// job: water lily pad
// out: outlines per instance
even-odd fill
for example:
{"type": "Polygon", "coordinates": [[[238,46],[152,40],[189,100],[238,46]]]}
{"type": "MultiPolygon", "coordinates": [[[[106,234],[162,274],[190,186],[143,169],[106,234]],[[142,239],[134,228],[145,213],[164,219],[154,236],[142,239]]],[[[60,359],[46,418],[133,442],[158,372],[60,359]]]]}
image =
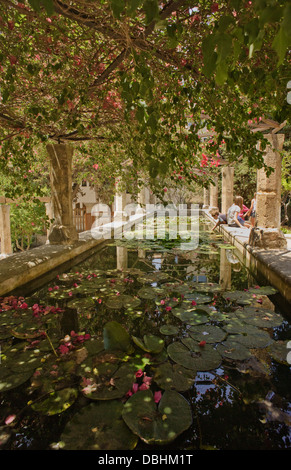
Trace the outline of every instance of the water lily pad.
{"type": "Polygon", "coordinates": [[[73,388],[65,388],[58,391],[51,392],[48,397],[40,401],[34,402],[31,406],[33,410],[45,415],[50,416],[61,413],[68,409],[75,401],[78,395],[78,390],[73,388]]]}
{"type": "Polygon", "coordinates": [[[33,373],[33,369],[22,371],[16,372],[3,365],[1,365],[0,370],[0,391],[1,393],[16,388],[21,385],[25,383],[31,376],[33,373]]]}
{"type": "Polygon", "coordinates": [[[142,287],[142,288],[138,290],[137,294],[140,298],[148,300],[154,299],[156,297],[156,293],[154,289],[151,287],[142,287]]]}
{"type": "Polygon", "coordinates": [[[174,335],[178,334],[179,330],[179,328],[173,325],[162,325],[159,330],[161,334],[166,335],[174,335]]]}
{"type": "Polygon", "coordinates": [[[122,308],[123,307],[123,303],[121,298],[120,297],[120,296],[115,295],[107,298],[105,302],[106,307],[110,308],[111,309],[116,309],[118,310],[122,308]]]}
{"type": "Polygon", "coordinates": [[[204,294],[197,292],[191,292],[193,293],[185,294],[185,297],[184,297],[186,301],[195,301],[197,305],[198,304],[202,304],[211,302],[212,298],[212,296],[204,294]]]}
{"type": "Polygon", "coordinates": [[[243,361],[249,359],[252,355],[249,349],[242,344],[238,342],[235,339],[235,335],[234,337],[230,336],[227,340],[217,346],[217,349],[220,354],[225,358],[227,358],[233,360],[239,360],[243,361]]]}
{"type": "Polygon", "coordinates": [[[81,309],[94,308],[95,306],[95,302],[93,298],[89,297],[85,298],[76,298],[71,300],[67,303],[67,307],[70,308],[79,310],[81,309]]]}
{"type": "Polygon", "coordinates": [[[175,390],[179,392],[183,392],[190,389],[194,383],[196,374],[193,370],[187,369],[182,366],[178,364],[172,364],[168,362],[160,365],[156,368],[154,375],[154,380],[161,389],[168,390],[175,390]]]}
{"type": "Polygon", "coordinates": [[[278,291],[277,289],[271,286],[263,286],[261,287],[253,287],[248,289],[249,292],[253,294],[260,295],[273,295],[277,293],[278,291]]]}
{"type": "Polygon", "coordinates": [[[220,365],[221,361],[221,355],[210,345],[199,346],[197,342],[191,338],[186,338],[179,342],[175,342],[170,344],[167,349],[168,354],[171,359],[178,364],[179,364],[188,369],[192,369],[198,371],[205,371],[215,369],[220,365]]]}
{"type": "Polygon", "coordinates": [[[206,315],[204,310],[196,309],[193,307],[192,309],[174,308],[171,313],[177,318],[183,322],[193,326],[196,325],[206,323],[210,320],[209,319],[207,313],[206,315]]]}
{"type": "MultiPolygon", "coordinates": [[[[136,369],[130,364],[125,363],[119,366],[112,375],[108,374],[108,370],[105,374],[94,374],[91,383],[84,387],[82,387],[82,393],[88,398],[94,400],[112,400],[116,399],[121,398],[130,390],[135,380],[135,375],[136,369]]],[[[104,368],[99,370],[104,373],[104,368]]]]}
{"type": "Polygon", "coordinates": [[[139,438],[129,430],[122,417],[123,404],[115,399],[109,402],[95,402],[83,408],[77,413],[73,417],[66,425],[60,439],[60,445],[62,449],[67,450],[131,450],[135,448],[139,438]]]}
{"type": "Polygon", "coordinates": [[[273,342],[267,349],[270,355],[276,362],[287,365],[290,365],[290,359],[288,363],[287,359],[288,354],[290,358],[291,344],[291,342],[287,340],[278,340],[280,341],[273,342]]]}
{"type": "Polygon", "coordinates": [[[198,325],[189,329],[189,335],[198,342],[205,341],[210,344],[219,342],[223,341],[226,337],[227,333],[224,330],[217,326],[209,325],[198,325]]]}
{"type": "Polygon", "coordinates": [[[104,326],[103,331],[103,335],[104,345],[105,349],[118,349],[124,351],[128,351],[131,346],[131,338],[129,334],[125,328],[119,323],[115,321],[110,321],[112,322],[107,322],[104,326]]]}
{"type": "Polygon", "coordinates": [[[244,321],[245,323],[253,325],[264,328],[272,328],[277,327],[281,325],[283,321],[283,317],[275,312],[269,310],[264,308],[249,307],[245,307],[244,309],[235,311],[235,314],[237,318],[244,321]]]}
{"type": "Polygon", "coordinates": [[[172,442],[174,439],[191,426],[192,422],[192,415],[190,406],[186,399],[176,391],[165,391],[157,407],[154,401],[153,393],[149,390],[144,390],[135,394],[125,403],[122,415],[124,420],[128,427],[146,443],[151,444],[163,445],[172,442]]]}
{"type": "Polygon", "coordinates": [[[255,299],[254,300],[253,293],[252,293],[245,291],[228,291],[224,293],[223,292],[223,297],[227,300],[231,302],[236,303],[240,305],[249,305],[253,304],[255,299]]]}
{"type": "Polygon", "coordinates": [[[157,354],[161,352],[164,346],[164,340],[161,338],[157,336],[149,334],[150,335],[144,335],[142,341],[140,338],[133,336],[132,337],[133,340],[136,345],[143,350],[150,353],[157,354]]]}

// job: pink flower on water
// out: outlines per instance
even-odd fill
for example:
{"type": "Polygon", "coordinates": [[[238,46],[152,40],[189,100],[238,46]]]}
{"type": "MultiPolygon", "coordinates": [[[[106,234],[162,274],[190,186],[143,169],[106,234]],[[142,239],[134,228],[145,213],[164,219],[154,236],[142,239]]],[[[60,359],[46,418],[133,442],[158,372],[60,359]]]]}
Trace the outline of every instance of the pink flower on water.
{"type": "Polygon", "coordinates": [[[150,389],[149,388],[149,384],[143,383],[141,383],[143,384],[139,386],[139,391],[146,390],[150,389]]]}
{"type": "Polygon", "coordinates": [[[165,300],[161,300],[160,304],[163,305],[165,304],[165,300]]]}
{"type": "Polygon", "coordinates": [[[143,369],[139,369],[135,374],[136,378],[139,378],[143,376],[144,374],[142,370],[143,369]]]}
{"type": "Polygon", "coordinates": [[[5,424],[8,425],[12,423],[16,417],[16,415],[9,415],[5,420],[5,424]]]}
{"type": "Polygon", "coordinates": [[[139,385],[136,383],[135,382],[132,386],[132,392],[135,393],[138,391],[139,385]]]}
{"type": "Polygon", "coordinates": [[[159,403],[159,400],[160,402],[162,396],[162,392],[160,391],[156,391],[154,394],[154,399],[155,403],[159,403]]]}

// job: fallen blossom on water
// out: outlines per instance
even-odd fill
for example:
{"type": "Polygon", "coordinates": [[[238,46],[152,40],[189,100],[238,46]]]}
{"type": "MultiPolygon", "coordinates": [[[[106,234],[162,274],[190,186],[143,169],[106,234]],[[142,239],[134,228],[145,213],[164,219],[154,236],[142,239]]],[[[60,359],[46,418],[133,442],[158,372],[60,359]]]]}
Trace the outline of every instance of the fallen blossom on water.
{"type": "Polygon", "coordinates": [[[162,396],[162,392],[160,391],[156,391],[154,394],[154,399],[155,403],[159,403],[159,400],[160,402],[162,396]]]}
{"type": "Polygon", "coordinates": [[[5,424],[8,425],[12,423],[16,417],[16,415],[9,415],[5,420],[5,424]]]}
{"type": "Polygon", "coordinates": [[[136,378],[139,378],[143,376],[144,374],[142,370],[143,369],[139,369],[135,374],[136,378]]]}

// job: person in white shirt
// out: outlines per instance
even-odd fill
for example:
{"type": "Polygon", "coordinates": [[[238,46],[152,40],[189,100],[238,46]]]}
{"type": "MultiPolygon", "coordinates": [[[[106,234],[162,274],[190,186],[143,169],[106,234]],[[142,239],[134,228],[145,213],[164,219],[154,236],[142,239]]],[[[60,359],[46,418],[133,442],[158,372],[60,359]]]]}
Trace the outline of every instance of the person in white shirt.
{"type": "Polygon", "coordinates": [[[228,226],[232,227],[249,228],[250,224],[243,219],[243,218],[239,216],[240,211],[241,212],[243,205],[243,199],[241,196],[237,196],[234,198],[234,202],[232,205],[228,210],[227,216],[227,220],[228,226]]]}

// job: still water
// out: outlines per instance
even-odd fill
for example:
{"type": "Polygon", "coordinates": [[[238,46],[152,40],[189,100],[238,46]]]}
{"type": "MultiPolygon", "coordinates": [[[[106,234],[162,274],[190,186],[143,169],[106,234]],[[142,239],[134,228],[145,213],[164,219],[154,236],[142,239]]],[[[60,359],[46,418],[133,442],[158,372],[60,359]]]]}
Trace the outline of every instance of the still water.
{"type": "Polygon", "coordinates": [[[291,329],[285,312],[280,311],[275,302],[275,290],[268,286],[260,286],[238,259],[235,249],[214,232],[206,221],[201,221],[197,246],[193,247],[193,240],[172,239],[166,233],[163,239],[128,239],[110,240],[98,251],[84,262],[65,273],[59,273],[53,281],[28,297],[12,297],[1,299],[0,328],[1,353],[0,382],[1,417],[0,440],[2,449],[37,450],[73,449],[120,450],[182,450],[217,449],[223,450],[256,449],[290,449],[290,365],[288,359],[288,343],[291,339],[291,329]]]}

